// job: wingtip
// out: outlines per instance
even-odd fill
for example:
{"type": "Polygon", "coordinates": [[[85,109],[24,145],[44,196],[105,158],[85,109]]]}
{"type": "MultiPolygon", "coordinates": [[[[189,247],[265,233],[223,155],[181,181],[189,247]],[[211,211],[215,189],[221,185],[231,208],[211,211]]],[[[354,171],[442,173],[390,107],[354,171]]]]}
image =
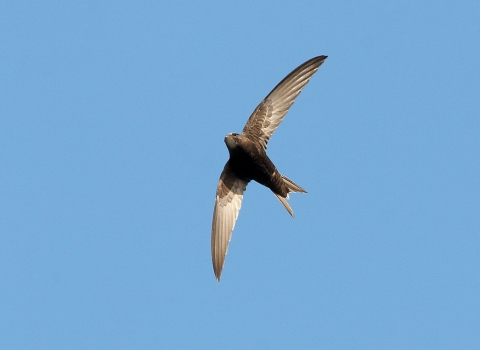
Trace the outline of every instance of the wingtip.
{"type": "Polygon", "coordinates": [[[220,280],[221,276],[216,274],[215,272],[215,277],[218,283],[220,283],[220,280]]]}
{"type": "Polygon", "coordinates": [[[214,267],[214,273],[215,277],[218,282],[219,283],[220,283],[221,273],[222,272],[220,268],[220,271],[215,270],[215,265],[214,267]]]}
{"type": "Polygon", "coordinates": [[[323,62],[329,57],[325,55],[321,55],[316,57],[315,57],[310,60],[312,63],[315,62],[314,65],[318,64],[318,67],[323,64],[323,62]]]}
{"type": "Polygon", "coordinates": [[[314,57],[313,57],[310,59],[305,62],[311,61],[324,60],[329,57],[326,55],[319,55],[314,57]]]}

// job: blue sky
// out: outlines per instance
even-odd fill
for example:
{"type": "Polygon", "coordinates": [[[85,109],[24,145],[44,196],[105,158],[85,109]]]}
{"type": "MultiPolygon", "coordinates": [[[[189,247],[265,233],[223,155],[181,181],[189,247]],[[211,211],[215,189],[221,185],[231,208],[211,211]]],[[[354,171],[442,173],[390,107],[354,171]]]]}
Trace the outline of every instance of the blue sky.
{"type": "Polygon", "coordinates": [[[8,1],[0,10],[0,348],[37,349],[263,348],[480,349],[480,5],[479,1],[407,2],[399,4],[372,1],[360,5],[350,2],[244,2],[236,4],[217,2],[43,2],[34,4],[8,1]],[[222,138],[229,132],[240,132],[253,109],[288,72],[317,54],[329,56],[298,99],[270,141],[268,151],[279,170],[309,192],[290,196],[296,219],[292,219],[268,189],[250,182],[231,242],[220,285],[215,281],[210,258],[210,233],[216,185],[228,153],[222,138]]]}

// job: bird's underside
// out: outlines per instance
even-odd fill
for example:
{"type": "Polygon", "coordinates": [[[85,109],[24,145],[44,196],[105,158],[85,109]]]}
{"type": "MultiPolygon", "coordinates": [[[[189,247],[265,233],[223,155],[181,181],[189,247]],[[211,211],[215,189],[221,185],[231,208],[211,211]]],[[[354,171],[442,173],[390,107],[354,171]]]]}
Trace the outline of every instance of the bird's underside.
{"type": "Polygon", "coordinates": [[[267,144],[271,136],[281,122],[296,98],[312,76],[328,56],[318,56],[302,64],[285,77],[265,98],[257,107],[248,120],[241,134],[232,133],[225,136],[225,142],[230,153],[230,157],[223,170],[217,187],[216,198],[212,223],[212,234],[211,238],[212,260],[215,276],[219,282],[232,232],[240,210],[244,192],[249,181],[253,180],[269,188],[276,196],[293,217],[293,212],[287,201],[289,192],[307,192],[292,181],[279,173],[275,166],[266,154],[267,144]]]}

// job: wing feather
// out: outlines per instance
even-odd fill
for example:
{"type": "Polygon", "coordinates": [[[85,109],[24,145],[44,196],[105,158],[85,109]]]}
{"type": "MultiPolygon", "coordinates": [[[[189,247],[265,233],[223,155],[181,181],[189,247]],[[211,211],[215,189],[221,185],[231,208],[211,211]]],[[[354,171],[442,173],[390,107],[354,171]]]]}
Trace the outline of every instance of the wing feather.
{"type": "Polygon", "coordinates": [[[309,60],[298,67],[283,79],[265,98],[256,108],[248,120],[242,132],[244,134],[254,141],[258,140],[265,150],[267,148],[267,144],[271,136],[283,119],[296,98],[327,57],[328,56],[319,56],[309,60]]]}
{"type": "Polygon", "coordinates": [[[219,282],[228,248],[228,244],[240,210],[244,192],[248,182],[237,178],[231,171],[227,162],[221,175],[217,188],[215,204],[212,225],[211,247],[212,253],[212,262],[215,275],[219,282]]]}

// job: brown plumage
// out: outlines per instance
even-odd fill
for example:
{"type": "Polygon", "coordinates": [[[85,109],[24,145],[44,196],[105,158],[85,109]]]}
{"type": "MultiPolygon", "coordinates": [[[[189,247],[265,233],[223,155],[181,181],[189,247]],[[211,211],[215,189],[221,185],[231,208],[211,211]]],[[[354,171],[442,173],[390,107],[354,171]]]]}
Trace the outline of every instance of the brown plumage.
{"type": "Polygon", "coordinates": [[[225,142],[230,153],[230,157],[223,170],[217,187],[216,198],[213,217],[211,242],[212,260],[215,276],[219,282],[232,232],[237,219],[246,186],[250,181],[254,180],[270,189],[293,217],[293,212],[287,201],[290,192],[307,192],[284,176],[280,174],[273,163],[266,154],[267,144],[271,136],[281,122],[296,98],[312,76],[328,56],[318,56],[307,61],[295,69],[278,84],[257,107],[248,120],[241,134],[231,133],[225,137],[225,142]]]}

